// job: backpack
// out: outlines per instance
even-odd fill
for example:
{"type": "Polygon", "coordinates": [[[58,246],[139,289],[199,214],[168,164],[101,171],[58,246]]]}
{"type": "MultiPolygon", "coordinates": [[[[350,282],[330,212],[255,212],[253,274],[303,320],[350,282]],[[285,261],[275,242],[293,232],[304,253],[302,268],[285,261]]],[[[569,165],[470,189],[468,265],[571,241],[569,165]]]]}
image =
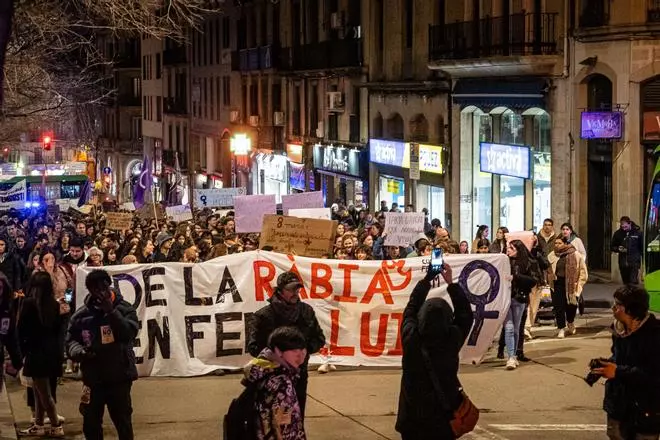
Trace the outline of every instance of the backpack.
{"type": "Polygon", "coordinates": [[[233,399],[223,420],[223,440],[257,440],[257,429],[256,422],[258,414],[256,409],[257,399],[262,386],[268,378],[267,377],[258,382],[250,382],[246,384],[244,381],[245,388],[238,397],[233,399]]]}

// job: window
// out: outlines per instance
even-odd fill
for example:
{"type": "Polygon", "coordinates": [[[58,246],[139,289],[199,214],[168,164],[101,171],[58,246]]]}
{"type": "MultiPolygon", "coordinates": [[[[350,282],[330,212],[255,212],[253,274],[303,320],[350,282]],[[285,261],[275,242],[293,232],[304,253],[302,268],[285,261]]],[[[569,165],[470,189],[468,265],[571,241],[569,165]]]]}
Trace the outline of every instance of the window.
{"type": "Polygon", "coordinates": [[[148,119],[147,116],[147,97],[145,96],[143,97],[142,114],[144,120],[148,119]]]}
{"type": "Polygon", "coordinates": [[[170,150],[174,150],[173,132],[173,128],[172,124],[169,124],[168,127],[168,134],[169,148],[170,150]]]}
{"type": "Polygon", "coordinates": [[[135,98],[139,99],[140,98],[142,93],[141,90],[141,80],[139,77],[136,77],[132,78],[132,97],[135,98]]]}
{"type": "Polygon", "coordinates": [[[204,119],[208,119],[209,107],[209,98],[208,79],[204,77],[203,82],[202,102],[203,110],[203,115],[204,119]]]}
{"type": "Polygon", "coordinates": [[[188,148],[188,131],[187,126],[183,126],[182,148],[182,157],[183,159],[180,165],[183,168],[188,168],[187,156],[188,148]]]}
{"type": "Polygon", "coordinates": [[[229,17],[223,17],[222,22],[222,46],[225,50],[226,49],[230,48],[230,32],[231,30],[229,17]]]}
{"type": "Polygon", "coordinates": [[[338,131],[338,114],[334,113],[328,116],[328,128],[327,139],[330,140],[339,140],[338,131]]]}
{"type": "Polygon", "coordinates": [[[216,85],[215,89],[216,95],[216,111],[215,120],[219,120],[220,118],[221,110],[220,112],[220,107],[222,104],[222,89],[221,80],[220,76],[215,78],[216,85]]]}
{"type": "Polygon", "coordinates": [[[268,80],[264,78],[261,82],[261,95],[262,100],[261,105],[261,110],[260,115],[261,114],[264,121],[269,121],[271,117],[269,110],[269,102],[268,95],[269,93],[268,80]]]}
{"type": "Polygon", "coordinates": [[[259,101],[258,88],[259,90],[258,84],[250,84],[250,107],[249,111],[251,116],[259,116],[259,101]]]}
{"type": "Polygon", "coordinates": [[[215,63],[216,65],[220,64],[221,56],[221,41],[222,33],[221,22],[218,18],[215,23],[215,63]]]}
{"type": "Polygon", "coordinates": [[[162,73],[161,59],[161,55],[162,54],[158,53],[156,55],[156,79],[161,79],[162,73]]]}
{"type": "Polygon", "coordinates": [[[413,42],[414,25],[414,21],[413,0],[405,0],[406,15],[405,20],[406,18],[406,48],[412,48],[413,42]]]}
{"type": "Polygon", "coordinates": [[[231,106],[231,86],[230,77],[225,75],[222,79],[223,85],[223,104],[226,108],[227,107],[231,106]]]}
{"type": "Polygon", "coordinates": [[[241,90],[241,119],[242,117],[245,121],[245,117],[248,115],[248,89],[246,84],[243,84],[241,90]]]}
{"type": "Polygon", "coordinates": [[[272,86],[272,90],[271,94],[272,96],[272,100],[273,112],[277,112],[282,110],[281,101],[281,84],[279,83],[273,83],[272,86]]]}
{"type": "Polygon", "coordinates": [[[209,56],[211,39],[210,36],[210,23],[208,22],[204,24],[204,33],[202,37],[203,45],[203,65],[205,66],[209,65],[209,56]]]}
{"type": "MultiPolygon", "coordinates": [[[[318,93],[318,87],[316,84],[311,86],[309,104],[309,132],[311,137],[316,137],[316,130],[318,127],[318,114],[319,110],[318,93]]],[[[330,139],[336,139],[335,137],[330,139]]]]}
{"type": "Polygon", "coordinates": [[[273,45],[278,46],[280,42],[280,7],[279,3],[271,5],[272,11],[272,41],[273,45]]]}
{"type": "Polygon", "coordinates": [[[180,151],[180,135],[181,133],[180,129],[180,125],[177,124],[175,130],[175,143],[176,147],[175,149],[176,151],[180,151]]]}
{"type": "Polygon", "coordinates": [[[147,56],[143,56],[142,59],[142,79],[145,80],[147,79],[147,56]]]}
{"type": "Polygon", "coordinates": [[[261,30],[261,45],[265,46],[266,45],[268,44],[268,34],[267,7],[265,3],[261,12],[260,18],[261,30]]]}
{"type": "Polygon", "coordinates": [[[131,121],[131,140],[138,140],[141,138],[142,134],[142,122],[140,118],[132,118],[131,121]]]}
{"type": "Polygon", "coordinates": [[[208,119],[212,120],[216,118],[214,116],[216,105],[214,89],[214,80],[213,78],[209,78],[209,91],[208,100],[210,108],[209,113],[208,119]]]}
{"type": "Polygon", "coordinates": [[[157,122],[161,122],[162,120],[162,98],[161,96],[157,96],[156,99],[156,120],[157,122]]]}
{"type": "Polygon", "coordinates": [[[294,85],[293,102],[292,108],[293,106],[292,117],[292,135],[301,135],[300,112],[300,102],[301,96],[300,85],[294,85]]]}

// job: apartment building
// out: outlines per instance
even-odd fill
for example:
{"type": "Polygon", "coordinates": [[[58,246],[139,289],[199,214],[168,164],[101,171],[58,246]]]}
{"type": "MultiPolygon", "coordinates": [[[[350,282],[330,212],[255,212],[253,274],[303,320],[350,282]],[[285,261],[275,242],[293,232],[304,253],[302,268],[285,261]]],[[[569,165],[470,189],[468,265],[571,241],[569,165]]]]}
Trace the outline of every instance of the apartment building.
{"type": "MultiPolygon", "coordinates": [[[[155,187],[155,199],[160,200],[163,193],[162,189],[165,185],[157,178],[163,175],[162,161],[164,137],[163,122],[164,109],[163,68],[162,59],[164,44],[160,39],[143,37],[141,41],[141,67],[142,89],[142,128],[143,150],[142,155],[152,159],[152,170],[158,181],[155,187]]],[[[130,171],[131,178],[130,185],[131,190],[136,183],[141,171],[142,156],[132,164],[130,171]]]]}

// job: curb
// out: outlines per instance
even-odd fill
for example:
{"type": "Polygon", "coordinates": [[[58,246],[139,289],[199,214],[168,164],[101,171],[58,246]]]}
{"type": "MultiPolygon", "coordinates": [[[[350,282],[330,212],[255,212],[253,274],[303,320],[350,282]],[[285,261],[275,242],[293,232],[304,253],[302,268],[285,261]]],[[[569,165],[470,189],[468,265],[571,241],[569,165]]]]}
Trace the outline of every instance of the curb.
{"type": "Polygon", "coordinates": [[[2,383],[2,387],[0,391],[0,440],[17,440],[17,432],[12,409],[4,379],[0,377],[2,383]]]}

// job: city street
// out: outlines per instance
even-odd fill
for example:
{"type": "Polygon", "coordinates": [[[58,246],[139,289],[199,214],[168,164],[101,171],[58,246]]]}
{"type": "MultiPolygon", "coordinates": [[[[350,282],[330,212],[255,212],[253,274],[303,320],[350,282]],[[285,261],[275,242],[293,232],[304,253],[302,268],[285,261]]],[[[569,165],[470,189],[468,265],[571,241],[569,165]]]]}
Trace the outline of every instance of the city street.
{"type": "MultiPolygon", "coordinates": [[[[470,439],[517,440],[529,439],[568,440],[605,439],[605,417],[601,407],[604,388],[600,383],[590,389],[582,379],[590,359],[608,354],[610,339],[607,327],[610,322],[609,311],[595,310],[578,319],[579,333],[574,337],[559,340],[554,338],[554,330],[550,325],[534,328],[535,339],[527,344],[526,353],[534,360],[515,371],[507,371],[493,353],[479,366],[464,366],[460,372],[463,385],[473,400],[483,411],[477,431],[464,438],[470,439]]],[[[394,428],[400,377],[400,370],[365,369],[348,371],[339,371],[326,375],[311,373],[306,425],[309,438],[314,440],[347,439],[400,439],[394,428]]],[[[221,419],[230,401],[240,393],[239,374],[229,374],[223,377],[212,376],[186,379],[168,378],[145,378],[137,381],[133,389],[135,434],[137,439],[180,439],[193,434],[199,439],[220,438],[221,419]]],[[[82,439],[82,420],[77,410],[81,384],[68,379],[59,390],[60,413],[67,418],[66,429],[69,439],[82,439]]],[[[22,428],[29,424],[29,412],[25,404],[24,389],[16,382],[9,382],[8,387],[17,425],[22,428]]],[[[106,438],[117,438],[106,416],[106,438]]]]}

